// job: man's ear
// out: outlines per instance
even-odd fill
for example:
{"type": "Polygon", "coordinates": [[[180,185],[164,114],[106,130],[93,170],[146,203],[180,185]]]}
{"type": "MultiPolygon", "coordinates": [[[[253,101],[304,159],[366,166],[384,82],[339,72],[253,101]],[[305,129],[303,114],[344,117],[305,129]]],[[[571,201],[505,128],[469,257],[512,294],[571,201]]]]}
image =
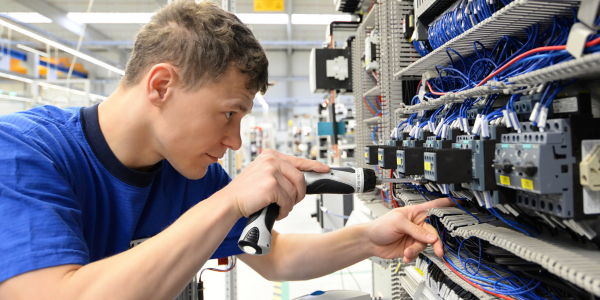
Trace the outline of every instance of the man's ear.
{"type": "Polygon", "coordinates": [[[155,106],[162,106],[165,102],[173,93],[173,88],[176,84],[178,80],[177,73],[172,65],[165,63],[161,63],[152,67],[147,76],[146,87],[146,91],[149,101],[155,106]]]}

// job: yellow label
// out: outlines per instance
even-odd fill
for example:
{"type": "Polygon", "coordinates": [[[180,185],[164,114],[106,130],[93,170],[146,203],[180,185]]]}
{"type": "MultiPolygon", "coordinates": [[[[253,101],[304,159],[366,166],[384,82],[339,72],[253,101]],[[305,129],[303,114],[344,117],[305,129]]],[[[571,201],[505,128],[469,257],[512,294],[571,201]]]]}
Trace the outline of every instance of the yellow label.
{"type": "Polygon", "coordinates": [[[284,11],[284,0],[254,0],[254,11],[284,11]]]}
{"type": "Polygon", "coordinates": [[[510,178],[508,176],[500,175],[500,180],[501,184],[506,185],[510,185],[510,178]]]}
{"type": "Polygon", "coordinates": [[[368,158],[368,152],[365,152],[365,156],[364,154],[365,158],[368,158]]]}
{"type": "Polygon", "coordinates": [[[415,270],[420,274],[421,274],[422,277],[423,275],[423,271],[418,268],[415,267],[415,270]]]}
{"type": "Polygon", "coordinates": [[[425,162],[424,165],[425,170],[430,171],[431,171],[431,163],[427,162],[425,162]]]}
{"type": "Polygon", "coordinates": [[[381,161],[382,159],[382,155],[378,155],[378,160],[381,161]]]}
{"type": "Polygon", "coordinates": [[[522,178],[521,181],[522,186],[524,189],[533,190],[534,188],[534,186],[532,180],[522,178]]]}
{"type": "Polygon", "coordinates": [[[402,159],[401,158],[397,158],[397,163],[398,165],[402,165],[402,159]]]}

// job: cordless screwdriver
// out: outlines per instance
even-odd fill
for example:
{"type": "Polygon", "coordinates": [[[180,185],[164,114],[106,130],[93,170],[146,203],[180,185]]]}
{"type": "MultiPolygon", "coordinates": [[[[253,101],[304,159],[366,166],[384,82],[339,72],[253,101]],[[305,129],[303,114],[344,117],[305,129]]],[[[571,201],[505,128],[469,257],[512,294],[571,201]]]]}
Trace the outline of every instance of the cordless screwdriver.
{"type": "MultiPolygon", "coordinates": [[[[376,186],[386,182],[403,183],[413,181],[415,179],[402,179],[380,178],[376,175],[375,171],[371,169],[353,168],[330,168],[330,171],[326,173],[308,172],[303,172],[306,184],[306,194],[345,194],[364,193],[374,191],[376,186]]],[[[263,255],[270,252],[272,236],[271,233],[274,223],[279,213],[279,206],[273,203],[250,216],[238,242],[238,246],[246,253],[254,255],[263,255]]]]}

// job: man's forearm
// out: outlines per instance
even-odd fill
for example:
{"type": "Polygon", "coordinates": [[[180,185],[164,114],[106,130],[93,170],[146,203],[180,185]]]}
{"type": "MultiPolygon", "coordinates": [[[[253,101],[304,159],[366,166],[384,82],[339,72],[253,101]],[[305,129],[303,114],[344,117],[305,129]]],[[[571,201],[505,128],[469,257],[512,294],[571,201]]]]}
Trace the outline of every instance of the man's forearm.
{"type": "Polygon", "coordinates": [[[269,258],[270,263],[263,264],[253,261],[253,257],[246,255],[241,258],[264,276],[268,276],[270,280],[277,281],[306,280],[323,276],[352,265],[371,256],[370,243],[365,232],[368,227],[364,224],[347,227],[329,233],[317,235],[295,234],[279,234],[275,232],[272,251],[269,258]],[[265,268],[274,268],[269,270],[265,268]]]}
{"type": "Polygon", "coordinates": [[[63,300],[78,299],[121,299],[126,300],[141,299],[145,300],[154,299],[174,299],[177,295],[214,252],[241,215],[237,207],[217,193],[212,197],[203,201],[192,208],[161,233],[132,249],[114,256],[83,266],[76,266],[62,274],[50,274],[52,268],[29,272],[10,279],[2,285],[18,285],[17,288],[6,289],[0,285],[0,295],[11,296],[2,293],[3,290],[20,291],[18,295],[25,299],[59,299],[63,300]],[[36,282],[38,288],[31,289],[30,282],[36,282]],[[29,289],[28,293],[22,290],[29,289]]]}

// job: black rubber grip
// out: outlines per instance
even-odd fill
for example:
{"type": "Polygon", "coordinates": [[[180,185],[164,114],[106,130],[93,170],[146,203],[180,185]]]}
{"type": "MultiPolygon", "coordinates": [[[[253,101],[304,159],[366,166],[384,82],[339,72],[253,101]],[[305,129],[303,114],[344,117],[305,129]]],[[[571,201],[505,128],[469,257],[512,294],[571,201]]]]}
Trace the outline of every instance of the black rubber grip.
{"type": "MultiPolygon", "coordinates": [[[[268,206],[267,211],[265,217],[265,225],[269,232],[270,234],[271,232],[273,227],[276,219],[279,213],[280,208],[277,204],[273,203],[268,206]]],[[[260,213],[260,212],[261,211],[257,212],[260,213]]]]}
{"type": "Polygon", "coordinates": [[[355,192],[354,187],[344,183],[328,179],[319,179],[308,185],[306,189],[306,194],[351,194],[355,192]]]}

